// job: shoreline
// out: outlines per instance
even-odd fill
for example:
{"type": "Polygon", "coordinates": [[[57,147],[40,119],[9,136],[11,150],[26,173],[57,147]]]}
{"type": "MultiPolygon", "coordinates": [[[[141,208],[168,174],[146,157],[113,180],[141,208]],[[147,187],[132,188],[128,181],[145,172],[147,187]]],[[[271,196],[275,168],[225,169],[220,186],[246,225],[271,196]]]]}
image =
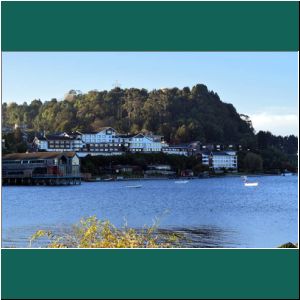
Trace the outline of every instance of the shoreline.
{"type": "MultiPolygon", "coordinates": [[[[138,178],[134,178],[130,177],[122,179],[98,179],[82,180],[82,182],[88,182],[86,183],[95,182],[112,182],[133,181],[139,181],[160,180],[188,180],[203,179],[224,178],[229,177],[227,178],[238,177],[246,176],[249,177],[258,177],[277,176],[281,176],[285,177],[281,174],[263,174],[265,173],[251,174],[240,173],[238,174],[228,174],[216,175],[201,177],[194,177],[196,176],[190,177],[178,177],[174,178],[160,177],[150,177],[146,178],[142,177],[138,178]]],[[[290,175],[293,176],[298,176],[298,174],[297,173],[290,175]]]]}

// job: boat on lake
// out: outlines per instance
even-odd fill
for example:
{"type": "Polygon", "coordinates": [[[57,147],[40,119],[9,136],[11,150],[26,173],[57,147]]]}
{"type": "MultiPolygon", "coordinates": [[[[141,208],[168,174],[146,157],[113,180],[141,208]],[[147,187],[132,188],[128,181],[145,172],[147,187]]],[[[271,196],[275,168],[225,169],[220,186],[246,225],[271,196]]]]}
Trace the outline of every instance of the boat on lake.
{"type": "Polygon", "coordinates": [[[177,184],[184,184],[188,183],[188,180],[178,180],[174,182],[177,184]]]}
{"type": "Polygon", "coordinates": [[[128,185],[130,186],[126,186],[126,188],[140,188],[143,186],[141,185],[128,185]]]}
{"type": "Polygon", "coordinates": [[[109,178],[105,178],[102,180],[107,181],[113,181],[115,179],[111,177],[109,178]]]}
{"type": "Polygon", "coordinates": [[[246,176],[242,176],[244,182],[244,186],[247,187],[253,187],[258,186],[258,182],[248,182],[248,177],[246,176]]]}
{"type": "Polygon", "coordinates": [[[246,182],[245,181],[244,186],[249,187],[258,186],[258,182],[246,182]]]}

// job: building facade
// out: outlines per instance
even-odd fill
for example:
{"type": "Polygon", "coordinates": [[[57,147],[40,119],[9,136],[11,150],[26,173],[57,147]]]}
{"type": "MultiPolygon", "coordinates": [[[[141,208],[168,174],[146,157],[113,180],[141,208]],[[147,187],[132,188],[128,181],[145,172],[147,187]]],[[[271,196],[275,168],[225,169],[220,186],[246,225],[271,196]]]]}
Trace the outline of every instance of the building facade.
{"type": "Polygon", "coordinates": [[[80,180],[80,161],[75,152],[35,152],[33,153],[16,153],[4,155],[2,161],[2,176],[4,183],[26,184],[30,184],[34,182],[37,182],[45,184],[54,184],[56,179],[73,180],[80,180]]]}
{"type": "Polygon", "coordinates": [[[134,136],[129,140],[129,151],[134,153],[139,152],[154,153],[161,152],[163,146],[161,141],[160,138],[153,136],[141,134],[138,134],[134,136]]]}
{"type": "Polygon", "coordinates": [[[144,134],[140,133],[135,135],[125,134],[119,134],[113,127],[104,127],[95,132],[83,132],[79,131],[71,133],[63,133],[55,135],[46,135],[42,137],[36,137],[33,142],[33,148],[37,151],[46,151],[50,152],[65,151],[72,151],[76,152],[78,157],[84,157],[88,155],[94,156],[99,155],[109,156],[116,155],[120,155],[127,152],[132,153],[163,153],[171,155],[190,156],[202,157],[202,163],[215,170],[222,169],[237,169],[237,160],[236,151],[232,150],[233,146],[226,146],[219,144],[213,145],[211,144],[203,145],[198,141],[191,142],[186,144],[174,145],[169,145],[163,141],[163,137],[158,135],[144,134]],[[227,147],[228,151],[224,150],[227,147]]]}
{"type": "Polygon", "coordinates": [[[162,152],[166,154],[173,155],[177,155],[188,156],[189,154],[188,147],[184,145],[172,145],[162,148],[162,152]]]}
{"type": "Polygon", "coordinates": [[[203,152],[202,155],[202,164],[205,165],[209,166],[211,169],[216,170],[221,170],[223,169],[236,171],[238,167],[238,163],[236,151],[215,151],[211,152],[203,152]]]}

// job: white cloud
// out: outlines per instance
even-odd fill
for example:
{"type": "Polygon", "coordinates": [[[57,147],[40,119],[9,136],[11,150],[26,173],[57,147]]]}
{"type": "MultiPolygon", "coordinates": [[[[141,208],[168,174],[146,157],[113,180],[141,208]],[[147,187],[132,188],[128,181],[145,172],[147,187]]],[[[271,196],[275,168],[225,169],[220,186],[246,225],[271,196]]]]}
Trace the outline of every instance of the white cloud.
{"type": "Polygon", "coordinates": [[[273,134],[280,135],[288,135],[293,134],[298,136],[298,115],[294,114],[283,114],[267,113],[259,113],[250,115],[254,129],[257,131],[261,130],[268,131],[272,132],[273,134]]]}

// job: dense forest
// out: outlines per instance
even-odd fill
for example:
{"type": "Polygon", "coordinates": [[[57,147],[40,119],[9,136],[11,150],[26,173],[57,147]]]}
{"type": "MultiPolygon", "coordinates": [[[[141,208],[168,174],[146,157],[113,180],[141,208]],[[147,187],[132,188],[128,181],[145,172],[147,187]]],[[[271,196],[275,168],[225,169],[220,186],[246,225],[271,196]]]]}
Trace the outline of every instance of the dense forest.
{"type": "Polygon", "coordinates": [[[253,129],[247,116],[238,114],[232,104],[223,103],[216,93],[208,90],[205,85],[198,84],[191,89],[187,87],[182,89],[177,88],[148,91],[144,89],[125,89],[115,88],[109,91],[91,91],[85,94],[74,90],[69,91],[62,102],[54,99],[43,103],[39,100],[33,100],[30,104],[24,103],[20,105],[13,103],[7,104],[3,102],[2,109],[3,125],[26,124],[28,129],[38,132],[54,132],[84,130],[95,130],[103,126],[111,126],[121,133],[134,133],[145,131],[163,135],[168,142],[176,143],[197,140],[204,142],[249,143],[253,142],[254,136],[253,129]]]}
{"type": "MultiPolygon", "coordinates": [[[[39,100],[34,100],[29,104],[25,102],[19,105],[15,103],[2,103],[2,127],[12,127],[16,124],[26,126],[27,137],[32,137],[37,133],[50,133],[66,131],[94,131],[103,126],[111,126],[121,133],[151,132],[157,134],[163,135],[166,141],[170,143],[183,143],[197,140],[206,143],[237,144],[242,145],[243,151],[239,152],[239,168],[259,170],[262,165],[264,169],[295,169],[297,165],[298,138],[292,135],[284,137],[280,136],[275,136],[269,132],[262,131],[255,133],[251,121],[247,115],[238,113],[232,104],[222,102],[217,93],[210,91],[204,84],[198,84],[191,88],[187,87],[181,89],[175,88],[154,90],[150,91],[135,88],[123,89],[117,87],[109,91],[100,91],[94,90],[84,93],[73,89],[67,93],[62,101],[55,99],[43,102],[39,100]],[[257,156],[246,156],[249,151],[257,156]],[[248,162],[256,161],[255,166],[248,162]]],[[[13,151],[22,152],[27,147],[23,144],[21,131],[16,131],[5,136],[6,151],[13,151]]]]}

